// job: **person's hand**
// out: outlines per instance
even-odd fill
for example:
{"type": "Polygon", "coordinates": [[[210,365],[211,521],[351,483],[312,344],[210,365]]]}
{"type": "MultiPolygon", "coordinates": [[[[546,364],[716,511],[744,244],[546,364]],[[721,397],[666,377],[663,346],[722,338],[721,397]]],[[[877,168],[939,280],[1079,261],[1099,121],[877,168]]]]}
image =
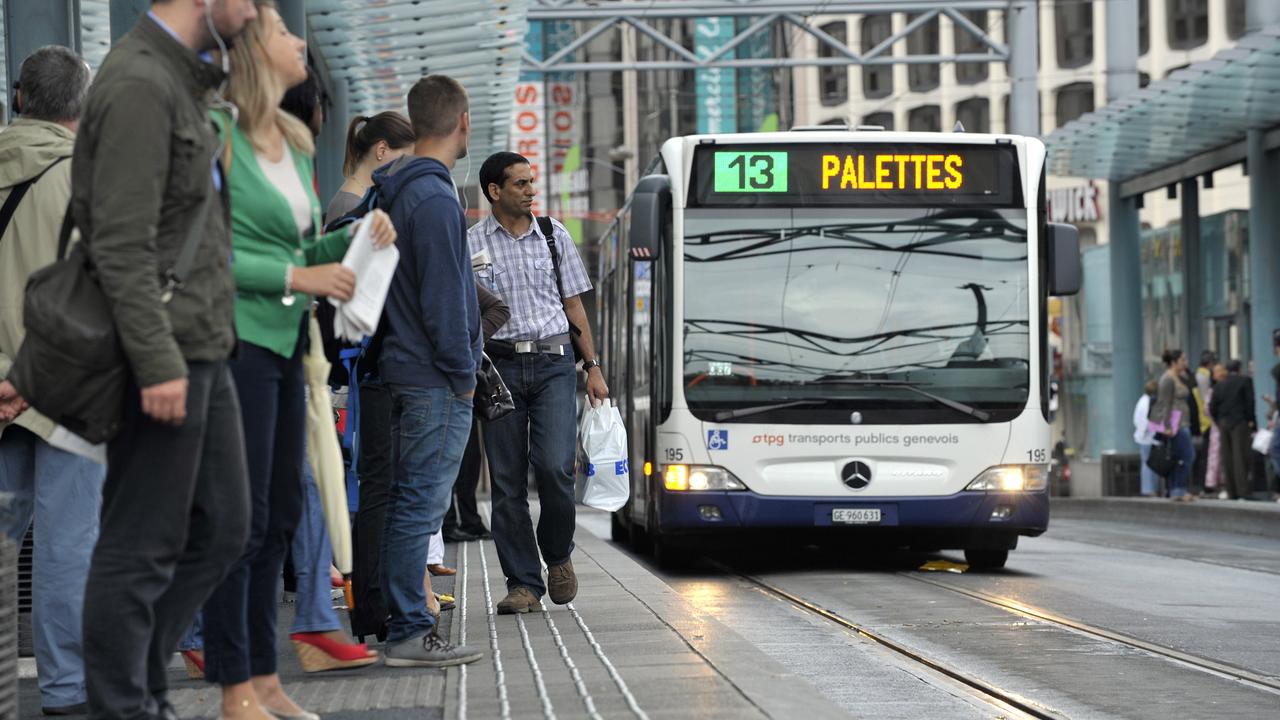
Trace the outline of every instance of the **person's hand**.
{"type": "Polygon", "coordinates": [[[1267,394],[1265,394],[1262,396],[1265,402],[1270,403],[1274,403],[1274,399],[1271,395],[1267,394]]]}
{"type": "Polygon", "coordinates": [[[29,405],[9,380],[0,381],[0,422],[9,422],[15,419],[25,411],[29,405]]]}
{"type": "Polygon", "coordinates": [[[312,295],[330,297],[346,302],[353,298],[357,276],[352,270],[339,263],[330,263],[316,266],[294,268],[292,278],[292,288],[297,291],[312,295]]]}
{"type": "Polygon", "coordinates": [[[599,367],[593,367],[588,371],[587,380],[587,392],[593,406],[598,406],[609,398],[609,390],[599,367]]]}
{"type": "Polygon", "coordinates": [[[366,222],[370,223],[370,235],[376,248],[384,248],[394,244],[397,234],[388,214],[380,209],[374,209],[367,217],[366,222]]]}
{"type": "Polygon", "coordinates": [[[188,379],[184,377],[146,387],[141,390],[142,408],[144,413],[159,422],[180,426],[185,421],[187,405],[188,379]]]}

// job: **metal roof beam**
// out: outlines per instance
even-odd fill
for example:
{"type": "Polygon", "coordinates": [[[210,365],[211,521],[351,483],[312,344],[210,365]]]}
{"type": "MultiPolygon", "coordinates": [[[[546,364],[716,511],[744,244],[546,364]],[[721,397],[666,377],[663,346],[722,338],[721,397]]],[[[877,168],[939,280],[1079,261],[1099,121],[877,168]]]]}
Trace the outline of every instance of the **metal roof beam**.
{"type": "Polygon", "coordinates": [[[1008,8],[1008,0],[841,0],[738,0],[665,0],[661,3],[650,0],[616,0],[599,4],[590,0],[532,0],[528,12],[528,20],[597,20],[616,17],[655,18],[695,18],[712,16],[733,17],[773,14],[834,15],[938,11],[941,5],[958,11],[981,10],[1004,10],[1008,8]]]}
{"type": "MultiPolygon", "coordinates": [[[[1191,178],[1243,162],[1247,155],[1247,141],[1242,140],[1195,155],[1179,162],[1121,182],[1119,188],[1121,197],[1127,197],[1159,189],[1184,179],[1191,178]]],[[[1275,127],[1264,134],[1264,144],[1267,151],[1280,148],[1280,127],[1275,127]]]]}

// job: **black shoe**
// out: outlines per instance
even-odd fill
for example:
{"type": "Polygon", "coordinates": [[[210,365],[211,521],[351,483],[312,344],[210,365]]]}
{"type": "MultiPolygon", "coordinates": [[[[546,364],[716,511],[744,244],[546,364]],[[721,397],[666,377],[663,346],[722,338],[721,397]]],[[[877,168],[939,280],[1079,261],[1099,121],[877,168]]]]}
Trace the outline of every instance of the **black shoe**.
{"type": "Polygon", "coordinates": [[[482,525],[477,526],[479,527],[464,527],[460,530],[479,539],[492,539],[492,535],[490,531],[482,525]]]}
{"type": "Polygon", "coordinates": [[[480,536],[460,530],[451,530],[443,533],[443,539],[446,543],[467,542],[481,539],[480,536]]]}
{"type": "Polygon", "coordinates": [[[48,716],[61,716],[84,715],[88,715],[88,704],[83,702],[77,704],[64,706],[48,707],[42,707],[42,714],[48,716]]]}

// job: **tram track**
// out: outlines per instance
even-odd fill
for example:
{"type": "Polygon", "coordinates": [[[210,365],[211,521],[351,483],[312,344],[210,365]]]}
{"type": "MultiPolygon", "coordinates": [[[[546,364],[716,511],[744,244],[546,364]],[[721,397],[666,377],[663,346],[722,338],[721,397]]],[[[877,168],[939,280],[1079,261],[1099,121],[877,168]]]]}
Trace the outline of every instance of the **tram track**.
{"type": "Polygon", "coordinates": [[[717,561],[709,561],[721,570],[744,580],[770,595],[788,603],[804,612],[816,616],[852,632],[900,657],[908,660],[950,680],[967,690],[973,697],[1008,714],[1003,717],[1033,718],[1040,720],[1065,720],[1067,716],[1053,709],[982,679],[950,664],[929,656],[868,627],[858,623],[759,577],[744,573],[717,561]]]}
{"type": "Polygon", "coordinates": [[[905,572],[898,575],[1034,620],[1165,659],[1190,669],[1238,682],[1254,689],[1280,696],[1280,678],[1265,675],[1227,663],[1185,652],[1126,634],[1093,625],[1007,598],[977,590],[959,587],[948,583],[905,572]]]}

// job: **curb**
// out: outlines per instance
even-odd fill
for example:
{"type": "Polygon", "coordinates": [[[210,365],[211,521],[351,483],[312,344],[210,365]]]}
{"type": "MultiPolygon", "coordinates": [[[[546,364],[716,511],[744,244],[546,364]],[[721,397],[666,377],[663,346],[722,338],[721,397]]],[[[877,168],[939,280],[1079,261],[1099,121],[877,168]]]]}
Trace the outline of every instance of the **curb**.
{"type": "Polygon", "coordinates": [[[1212,500],[1183,503],[1160,499],[1124,498],[1055,498],[1050,501],[1050,527],[1053,518],[1101,521],[1201,531],[1225,532],[1280,540],[1280,505],[1275,503],[1226,501],[1212,500]]]}

